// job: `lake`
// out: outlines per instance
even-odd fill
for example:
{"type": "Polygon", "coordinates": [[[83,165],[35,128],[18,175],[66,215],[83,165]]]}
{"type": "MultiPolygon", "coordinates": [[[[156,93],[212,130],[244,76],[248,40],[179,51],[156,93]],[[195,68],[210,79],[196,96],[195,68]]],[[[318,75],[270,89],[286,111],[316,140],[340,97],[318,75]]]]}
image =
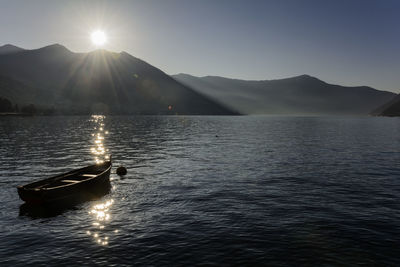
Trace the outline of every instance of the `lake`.
{"type": "Polygon", "coordinates": [[[32,265],[80,266],[85,265],[119,266],[128,265],[184,266],[199,265],[276,265],[400,265],[400,119],[373,117],[307,117],[261,116],[72,116],[68,117],[0,117],[0,266],[32,265]],[[101,161],[107,154],[112,154],[113,164],[111,179],[112,191],[99,200],[83,203],[73,208],[54,213],[43,211],[24,211],[15,186],[101,161]],[[128,173],[123,179],[115,174],[115,168],[121,165],[128,169],[128,173]]]}

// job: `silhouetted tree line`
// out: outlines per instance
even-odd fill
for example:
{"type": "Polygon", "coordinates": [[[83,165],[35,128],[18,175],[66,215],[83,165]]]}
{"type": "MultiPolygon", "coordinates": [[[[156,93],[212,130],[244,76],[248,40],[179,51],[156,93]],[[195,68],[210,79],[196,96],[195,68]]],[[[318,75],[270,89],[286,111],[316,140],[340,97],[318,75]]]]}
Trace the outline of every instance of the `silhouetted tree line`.
{"type": "Polygon", "coordinates": [[[33,104],[25,105],[20,108],[19,108],[18,104],[13,105],[13,104],[10,100],[6,98],[0,97],[0,112],[7,113],[21,113],[35,115],[33,114],[52,115],[56,112],[54,108],[44,108],[40,109],[38,108],[33,104]]]}
{"type": "Polygon", "coordinates": [[[32,114],[36,114],[37,112],[37,110],[35,106],[36,105],[30,104],[26,106],[23,106],[21,109],[21,113],[32,114]]]}
{"type": "Polygon", "coordinates": [[[4,98],[1,98],[0,96],[0,112],[14,112],[14,108],[12,104],[8,99],[4,98]]]}

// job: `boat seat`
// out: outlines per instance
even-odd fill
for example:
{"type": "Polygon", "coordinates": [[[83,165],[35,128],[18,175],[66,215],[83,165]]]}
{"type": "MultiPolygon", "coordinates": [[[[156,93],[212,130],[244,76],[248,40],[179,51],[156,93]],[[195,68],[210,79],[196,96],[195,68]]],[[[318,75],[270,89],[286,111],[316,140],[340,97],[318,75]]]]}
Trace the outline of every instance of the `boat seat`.
{"type": "Polygon", "coordinates": [[[79,176],[83,177],[92,178],[90,177],[95,177],[98,175],[90,174],[82,174],[79,176]]]}
{"type": "Polygon", "coordinates": [[[76,183],[81,181],[75,180],[61,180],[61,182],[72,183],[76,183]]]}

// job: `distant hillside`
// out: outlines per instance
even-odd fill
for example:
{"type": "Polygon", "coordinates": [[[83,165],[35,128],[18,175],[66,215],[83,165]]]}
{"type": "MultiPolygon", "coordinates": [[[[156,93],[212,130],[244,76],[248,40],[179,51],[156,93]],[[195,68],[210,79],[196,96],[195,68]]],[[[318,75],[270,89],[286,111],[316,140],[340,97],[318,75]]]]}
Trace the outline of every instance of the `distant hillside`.
{"type": "MultiPolygon", "coordinates": [[[[18,104],[32,104],[52,106],[60,113],[75,114],[88,114],[94,112],[103,112],[115,114],[217,114],[238,114],[205,96],[178,82],[158,69],[143,61],[124,52],[116,53],[103,50],[99,50],[88,53],[74,53],[62,46],[57,44],[33,50],[22,50],[0,54],[0,97],[5,97],[18,104]]],[[[0,51],[12,50],[10,46],[4,47],[0,51]]]]}
{"type": "Polygon", "coordinates": [[[372,112],[372,115],[383,116],[400,116],[400,94],[399,94],[390,101],[387,103],[386,103],[377,109],[372,112]]]}
{"type": "Polygon", "coordinates": [[[52,96],[48,94],[42,90],[28,86],[27,85],[17,81],[5,76],[0,76],[0,97],[2,96],[8,99],[13,103],[17,103],[26,104],[34,103],[38,105],[47,105],[49,100],[49,99],[53,99],[52,96]]]}
{"type": "Polygon", "coordinates": [[[390,92],[380,91],[366,86],[354,87],[347,87],[329,84],[311,76],[305,75],[285,79],[275,80],[253,81],[239,80],[213,76],[197,77],[185,74],[180,74],[172,76],[178,81],[194,89],[198,92],[209,96],[215,99],[229,107],[235,109],[244,114],[287,114],[310,115],[366,115],[374,109],[390,100],[395,94],[390,92]]]}
{"type": "Polygon", "coordinates": [[[21,48],[13,45],[7,44],[6,45],[0,46],[0,55],[5,54],[17,53],[18,52],[24,51],[25,50],[21,48]]]}

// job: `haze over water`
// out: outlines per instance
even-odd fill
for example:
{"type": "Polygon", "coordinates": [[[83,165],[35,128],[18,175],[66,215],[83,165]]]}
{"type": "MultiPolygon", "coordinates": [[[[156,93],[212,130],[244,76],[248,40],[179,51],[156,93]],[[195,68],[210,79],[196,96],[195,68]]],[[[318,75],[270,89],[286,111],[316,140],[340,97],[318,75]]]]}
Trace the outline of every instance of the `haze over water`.
{"type": "Polygon", "coordinates": [[[342,117],[284,117],[250,116],[241,117],[151,116],[80,117],[0,117],[0,185],[2,189],[0,215],[0,265],[50,264],[55,265],[171,265],[188,266],[197,264],[234,265],[302,265],[338,264],[399,265],[400,219],[400,126],[398,118],[342,117]],[[113,158],[112,192],[98,201],[88,202],[57,214],[19,211],[22,201],[18,198],[16,186],[36,179],[40,179],[102,160],[110,152],[113,158]],[[113,173],[118,165],[127,166],[128,174],[123,180],[113,173]]]}

